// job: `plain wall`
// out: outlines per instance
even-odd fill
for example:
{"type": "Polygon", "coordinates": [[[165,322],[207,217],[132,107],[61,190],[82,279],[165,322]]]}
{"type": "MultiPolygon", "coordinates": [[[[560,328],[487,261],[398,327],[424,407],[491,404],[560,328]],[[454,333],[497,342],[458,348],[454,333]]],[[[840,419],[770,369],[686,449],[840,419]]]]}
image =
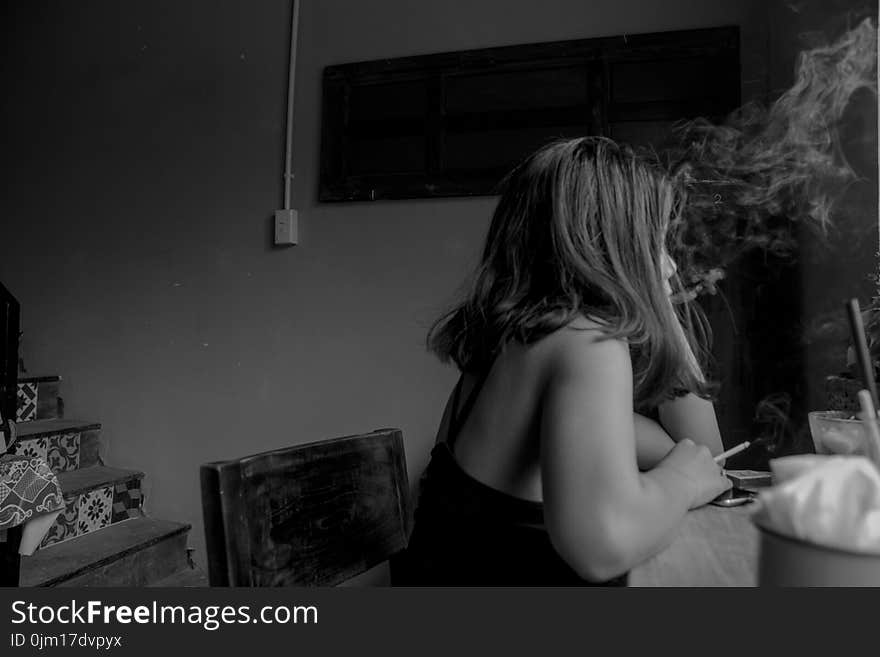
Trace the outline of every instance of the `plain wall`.
{"type": "Polygon", "coordinates": [[[411,482],[425,465],[438,420],[456,374],[424,351],[424,335],[430,323],[451,299],[478,254],[494,198],[324,205],[316,203],[322,72],[325,65],[444,51],[618,34],[743,24],[743,89],[764,89],[762,2],[719,0],[493,0],[429,2],[406,0],[306,0],[302,6],[294,140],[295,202],[301,216],[301,245],[283,250],[271,247],[270,216],[281,200],[290,5],[287,0],[253,2],[177,1],[63,3],[35,1],[8,7],[5,67],[8,119],[5,151],[8,186],[1,205],[0,276],[22,303],[25,364],[31,374],[60,374],[68,416],[100,421],[110,442],[109,464],[145,470],[150,513],[192,523],[191,543],[205,563],[198,468],[204,462],[393,425],[404,431],[411,482]]]}

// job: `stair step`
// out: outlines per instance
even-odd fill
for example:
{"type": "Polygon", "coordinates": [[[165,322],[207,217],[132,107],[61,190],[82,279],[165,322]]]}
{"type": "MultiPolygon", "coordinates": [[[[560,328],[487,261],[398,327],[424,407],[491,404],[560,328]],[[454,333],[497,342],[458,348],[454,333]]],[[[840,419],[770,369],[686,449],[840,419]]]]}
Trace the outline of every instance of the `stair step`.
{"type": "Polygon", "coordinates": [[[66,472],[59,473],[58,478],[63,493],[65,497],[79,494],[96,489],[130,480],[134,478],[142,479],[145,474],[141,471],[98,465],[66,472]]]}
{"type": "Polygon", "coordinates": [[[16,422],[26,422],[43,419],[58,418],[63,417],[63,404],[59,395],[61,376],[25,376],[18,378],[16,422]]]}
{"type": "Polygon", "coordinates": [[[197,567],[183,569],[182,570],[167,577],[148,584],[151,587],[186,587],[190,588],[201,587],[209,587],[209,581],[206,573],[197,567]]]}
{"type": "Polygon", "coordinates": [[[104,531],[118,523],[142,516],[142,486],[143,472],[98,465],[72,471],[59,473],[58,477],[66,506],[40,544],[43,549],[97,531],[104,531]]]}
{"type": "Polygon", "coordinates": [[[62,380],[60,376],[56,375],[41,375],[37,376],[25,375],[18,375],[18,383],[30,383],[53,382],[59,382],[62,380]]]}
{"type": "Polygon", "coordinates": [[[19,441],[15,449],[15,454],[38,456],[47,461],[52,469],[57,473],[84,468],[100,464],[100,434],[101,424],[80,420],[56,419],[28,421],[17,426],[19,441]]]}
{"type": "Polygon", "coordinates": [[[90,430],[101,429],[100,423],[74,419],[56,419],[38,420],[22,424],[18,429],[18,433],[21,439],[42,437],[54,435],[62,433],[79,432],[90,430]]]}
{"type": "Polygon", "coordinates": [[[186,546],[187,533],[192,526],[184,523],[141,517],[123,522],[101,531],[88,534],[42,550],[29,557],[22,557],[20,585],[24,587],[47,586],[143,586],[151,582],[163,579],[189,567],[186,546]]]}

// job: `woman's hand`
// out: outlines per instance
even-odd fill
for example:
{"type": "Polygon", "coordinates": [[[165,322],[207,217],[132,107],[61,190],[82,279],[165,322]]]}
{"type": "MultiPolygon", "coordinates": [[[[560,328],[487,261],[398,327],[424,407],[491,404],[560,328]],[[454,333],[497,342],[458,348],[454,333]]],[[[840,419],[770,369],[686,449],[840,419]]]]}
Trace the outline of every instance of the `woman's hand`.
{"type": "Polygon", "coordinates": [[[731,487],[732,483],[723,473],[722,467],[714,461],[712,455],[706,446],[696,444],[688,439],[684,439],[677,443],[658,467],[667,468],[676,472],[688,482],[690,493],[690,509],[696,508],[704,505],[731,487]]]}

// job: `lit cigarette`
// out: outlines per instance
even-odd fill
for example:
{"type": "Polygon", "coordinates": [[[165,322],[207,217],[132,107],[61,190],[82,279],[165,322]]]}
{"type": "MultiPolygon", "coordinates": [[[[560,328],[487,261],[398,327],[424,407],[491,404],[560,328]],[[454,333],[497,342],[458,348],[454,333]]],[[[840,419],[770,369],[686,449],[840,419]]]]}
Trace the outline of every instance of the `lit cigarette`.
{"type": "Polygon", "coordinates": [[[729,457],[737,454],[743,451],[749,447],[751,443],[749,441],[745,441],[741,443],[730,449],[721,453],[714,457],[714,462],[719,463],[723,460],[729,457]]]}

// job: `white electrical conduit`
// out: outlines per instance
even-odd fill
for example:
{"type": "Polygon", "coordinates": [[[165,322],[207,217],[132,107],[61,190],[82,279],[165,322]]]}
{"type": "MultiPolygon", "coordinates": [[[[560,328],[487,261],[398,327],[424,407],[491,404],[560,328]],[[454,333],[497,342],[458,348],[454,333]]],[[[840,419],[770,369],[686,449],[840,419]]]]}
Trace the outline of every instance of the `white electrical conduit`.
{"type": "Polygon", "coordinates": [[[284,210],[291,210],[291,192],[293,175],[292,162],[293,123],[294,107],[297,47],[298,37],[299,12],[301,0],[292,0],[292,8],[288,92],[286,128],[286,149],[284,179],[284,210]]]}

